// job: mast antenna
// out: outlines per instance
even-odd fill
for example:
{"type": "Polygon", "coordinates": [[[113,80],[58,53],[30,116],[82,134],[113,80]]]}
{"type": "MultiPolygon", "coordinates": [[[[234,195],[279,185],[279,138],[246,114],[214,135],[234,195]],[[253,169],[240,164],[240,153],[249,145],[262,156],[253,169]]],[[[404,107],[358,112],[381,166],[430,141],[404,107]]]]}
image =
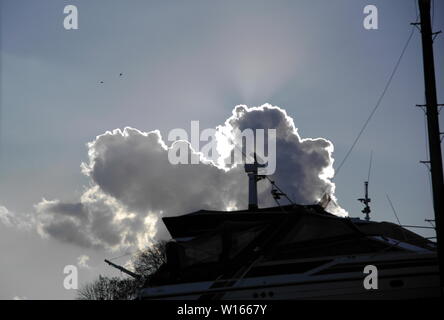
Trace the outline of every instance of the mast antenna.
{"type": "Polygon", "coordinates": [[[254,159],[253,163],[245,163],[244,167],[249,179],[249,189],[248,210],[254,210],[258,209],[257,186],[257,182],[265,177],[263,176],[258,174],[258,168],[264,167],[267,165],[263,164],[259,164],[257,161],[257,157],[255,152],[254,154],[254,159]]]}
{"type": "Polygon", "coordinates": [[[371,210],[369,204],[371,201],[371,200],[368,196],[368,188],[370,175],[371,171],[372,163],[372,159],[373,151],[371,151],[370,158],[368,174],[367,181],[364,182],[364,192],[365,190],[364,198],[360,198],[357,200],[364,204],[364,207],[362,211],[361,211],[364,215],[365,213],[365,220],[368,221],[370,220],[370,214],[371,210]]]}

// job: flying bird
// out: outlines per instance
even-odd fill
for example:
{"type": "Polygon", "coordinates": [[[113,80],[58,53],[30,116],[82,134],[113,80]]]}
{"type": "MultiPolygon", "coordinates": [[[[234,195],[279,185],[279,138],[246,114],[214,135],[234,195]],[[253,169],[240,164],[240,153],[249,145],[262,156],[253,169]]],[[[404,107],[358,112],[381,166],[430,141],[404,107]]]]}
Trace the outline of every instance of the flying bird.
{"type": "MultiPolygon", "coordinates": [[[[119,72],[119,77],[122,77],[123,75],[122,71],[120,74],[119,72]]],[[[101,84],[104,84],[104,81],[102,80],[98,82],[101,84]]]]}

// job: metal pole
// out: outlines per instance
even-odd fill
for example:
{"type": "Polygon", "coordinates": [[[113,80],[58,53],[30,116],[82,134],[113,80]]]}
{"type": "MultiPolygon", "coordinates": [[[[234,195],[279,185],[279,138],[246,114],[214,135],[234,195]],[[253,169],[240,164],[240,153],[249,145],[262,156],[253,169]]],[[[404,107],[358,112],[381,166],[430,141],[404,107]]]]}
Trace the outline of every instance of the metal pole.
{"type": "Polygon", "coordinates": [[[435,214],[438,251],[438,255],[440,274],[440,281],[441,289],[444,288],[444,241],[443,237],[444,227],[444,219],[442,216],[444,213],[444,196],[443,173],[441,148],[437,98],[436,87],[433,48],[433,36],[430,15],[430,0],[418,0],[420,15],[420,19],[422,42],[423,59],[427,120],[431,171],[433,194],[433,202],[435,214]]]}
{"type": "Polygon", "coordinates": [[[142,276],[135,273],[134,273],[123,267],[113,263],[106,259],[104,261],[108,264],[117,269],[129,275],[134,278],[138,279],[142,276]]]}

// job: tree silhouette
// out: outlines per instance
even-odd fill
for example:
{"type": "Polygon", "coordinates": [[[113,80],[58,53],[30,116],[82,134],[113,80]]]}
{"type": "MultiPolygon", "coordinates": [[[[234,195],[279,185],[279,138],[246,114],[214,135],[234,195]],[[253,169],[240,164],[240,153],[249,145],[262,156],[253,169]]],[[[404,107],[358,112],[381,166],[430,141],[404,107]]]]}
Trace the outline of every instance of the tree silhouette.
{"type": "Polygon", "coordinates": [[[77,296],[77,300],[124,300],[133,299],[136,297],[137,291],[141,286],[149,284],[149,277],[159,269],[166,261],[165,253],[166,241],[159,241],[143,250],[140,250],[131,258],[135,274],[142,276],[138,279],[130,278],[108,277],[100,276],[95,280],[82,286],[78,289],[77,296]]]}

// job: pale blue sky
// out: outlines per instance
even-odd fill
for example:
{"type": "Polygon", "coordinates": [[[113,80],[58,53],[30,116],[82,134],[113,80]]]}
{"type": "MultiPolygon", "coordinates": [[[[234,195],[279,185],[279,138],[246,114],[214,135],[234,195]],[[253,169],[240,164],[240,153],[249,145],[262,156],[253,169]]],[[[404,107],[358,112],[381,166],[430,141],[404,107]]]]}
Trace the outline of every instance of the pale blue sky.
{"type": "MultiPolygon", "coordinates": [[[[164,136],[173,128],[189,128],[191,120],[199,120],[202,129],[223,123],[236,104],[259,105],[267,102],[284,108],[293,119],[302,137],[324,137],[334,142],[336,165],[340,162],[379,97],[409,34],[416,15],[415,0],[354,0],[316,1],[274,0],[208,1],[38,0],[1,0],[1,61],[0,204],[15,212],[31,212],[42,197],[70,201],[77,199],[88,180],[80,172],[80,163],[87,158],[85,143],[107,130],[131,126],[145,131],[160,129],[164,136]],[[76,4],[79,11],[79,30],[67,31],[63,29],[63,9],[66,4],[76,4]],[[363,29],[363,7],[372,3],[379,8],[379,30],[363,29]]],[[[424,103],[421,47],[419,32],[415,32],[397,73],[378,111],[335,182],[340,204],[353,216],[362,216],[357,198],[362,196],[363,182],[367,175],[369,156],[373,149],[373,165],[370,187],[373,219],[395,221],[385,195],[390,195],[402,223],[424,225],[424,218],[433,218],[428,171],[418,161],[427,159],[423,112],[413,106],[424,103]]],[[[105,253],[85,250],[0,226],[1,259],[0,298],[11,298],[16,295],[38,298],[68,298],[73,296],[61,287],[63,265],[73,263],[80,254],[87,253],[101,271],[109,269],[100,265],[105,253]],[[39,278],[34,285],[32,279],[37,273],[39,278]]],[[[444,58],[444,42],[441,35],[435,42],[438,100],[443,104],[444,58]]],[[[434,29],[443,29],[443,3],[436,1],[434,29]]],[[[97,274],[96,270],[82,273],[86,280],[97,274]]]]}

